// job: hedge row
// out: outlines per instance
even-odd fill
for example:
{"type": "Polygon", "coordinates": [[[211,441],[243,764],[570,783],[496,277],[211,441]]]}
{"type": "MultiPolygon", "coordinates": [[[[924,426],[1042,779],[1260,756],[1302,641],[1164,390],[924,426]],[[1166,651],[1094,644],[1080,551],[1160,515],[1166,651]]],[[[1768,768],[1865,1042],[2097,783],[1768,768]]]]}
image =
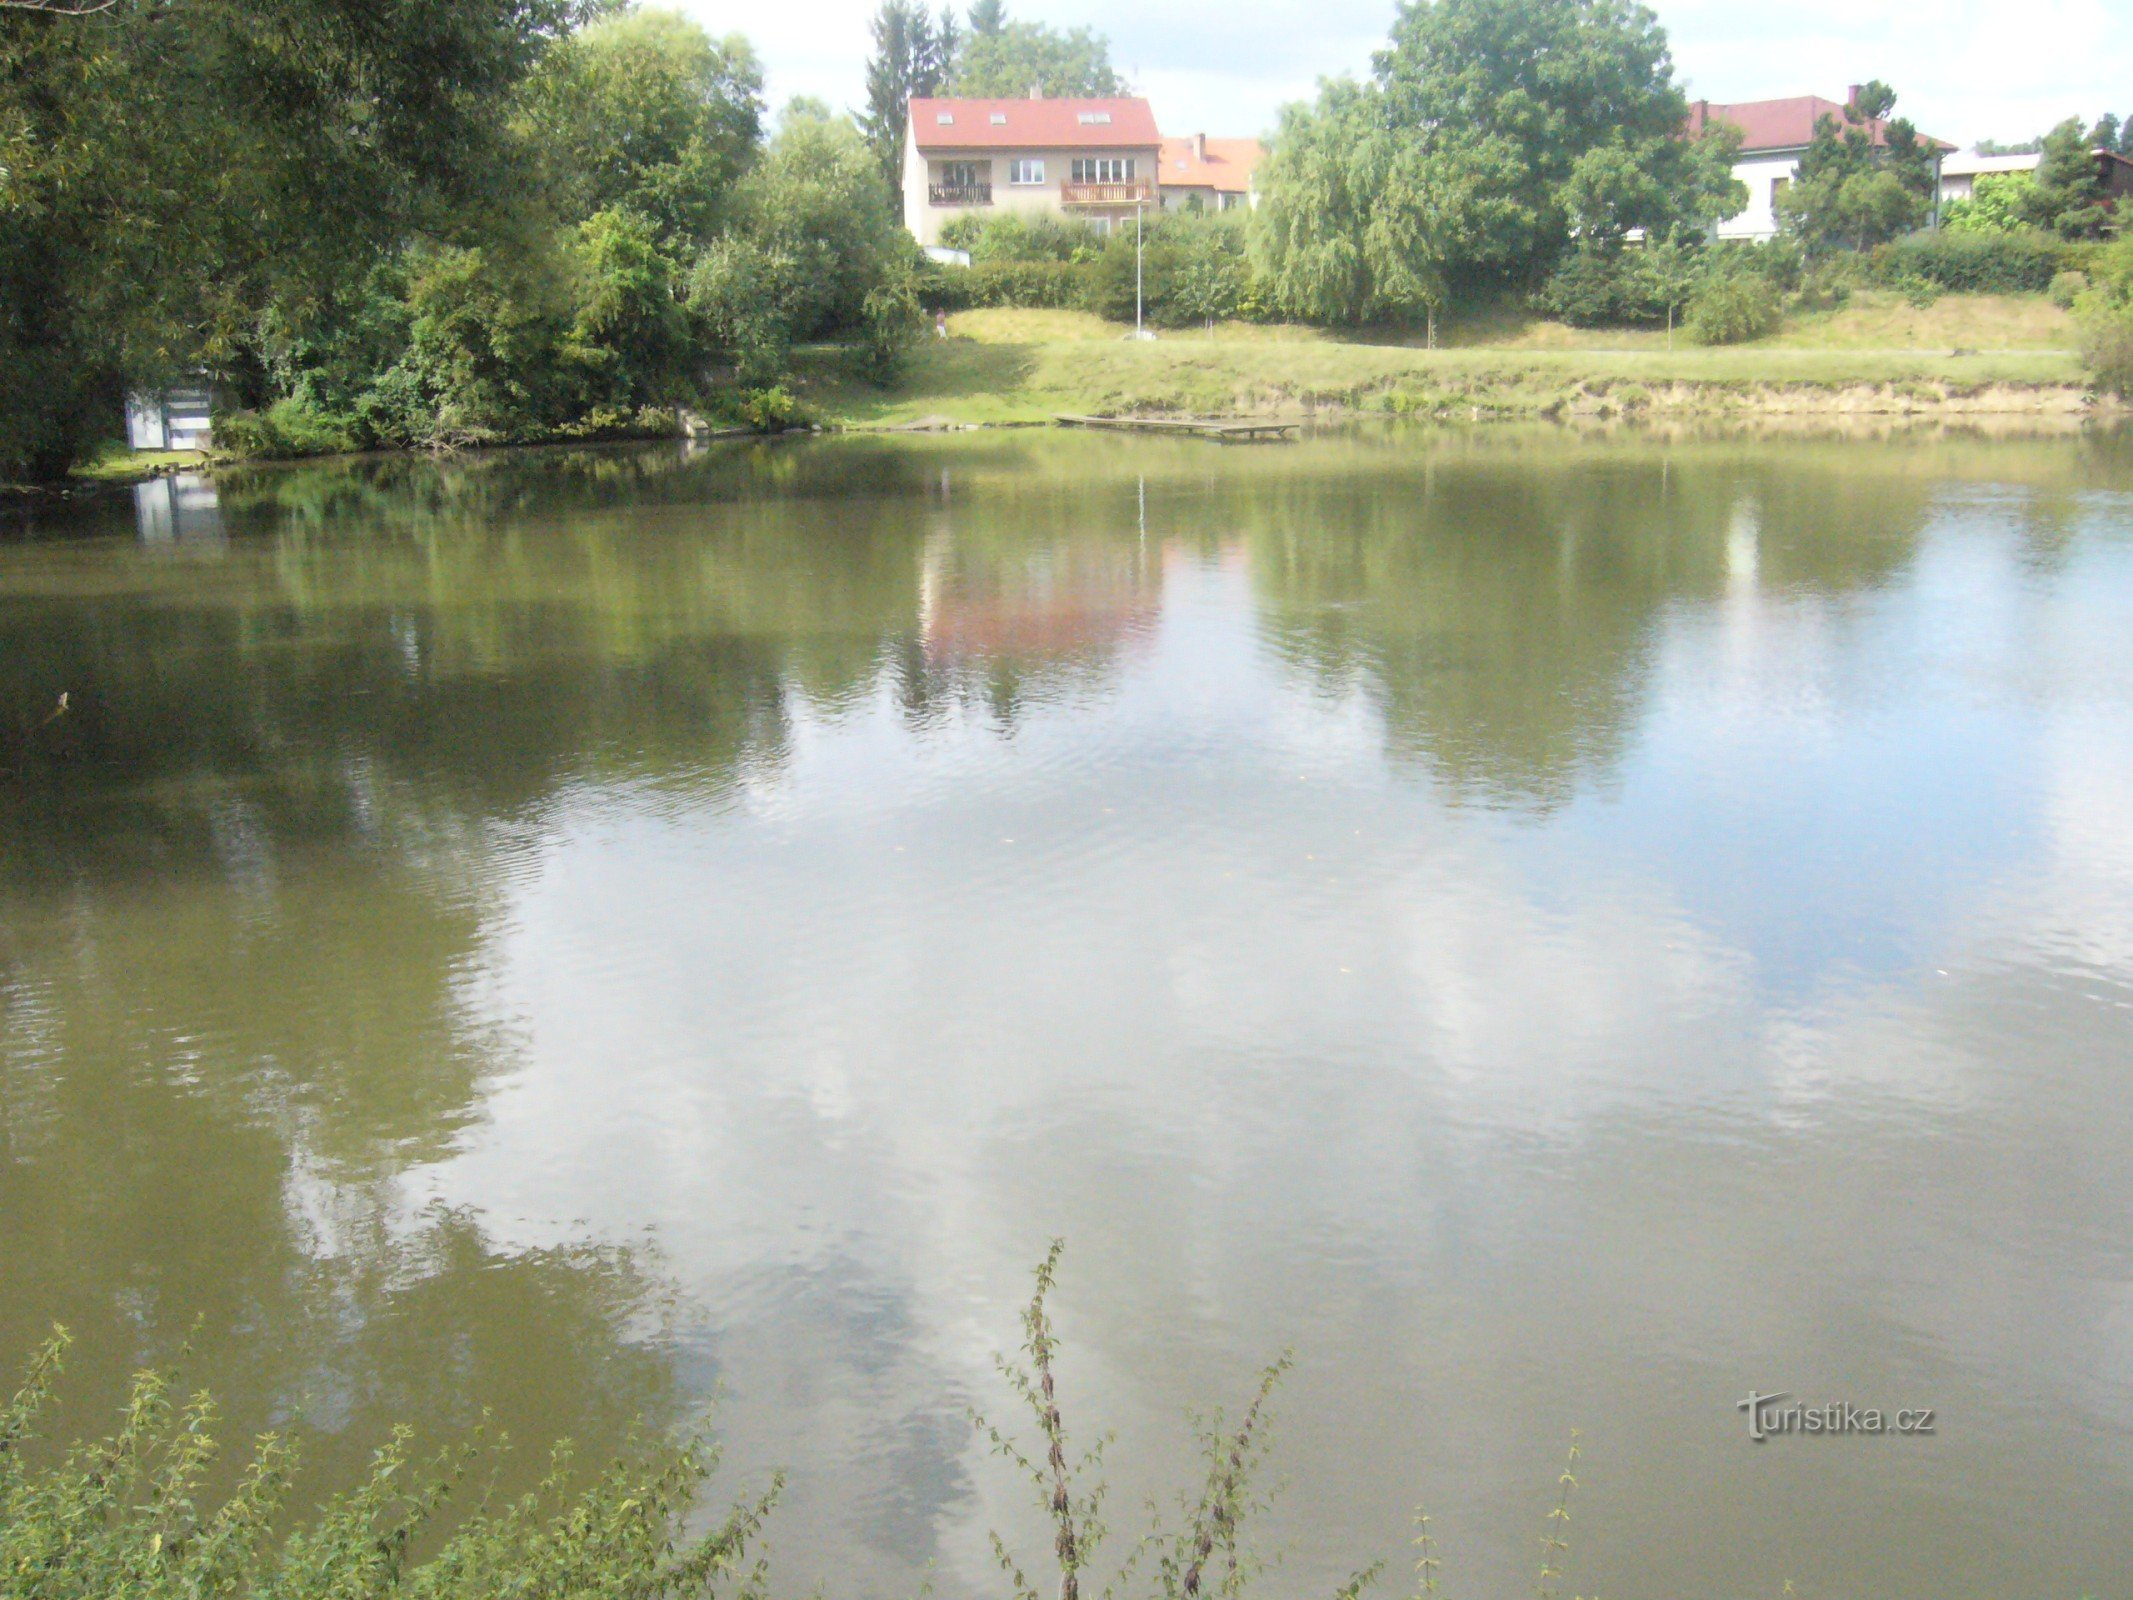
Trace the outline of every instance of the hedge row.
{"type": "Polygon", "coordinates": [[[1868,271],[1875,282],[1897,286],[1925,283],[1954,293],[2046,293],[2060,273],[2081,268],[2087,260],[2087,248],[2040,233],[1977,234],[1941,232],[1918,234],[1877,248],[1867,260],[1868,271]]]}
{"type": "Polygon", "coordinates": [[[1052,261],[992,261],[965,268],[932,265],[920,282],[920,297],[927,309],[954,311],[985,307],[1006,307],[1030,309],[1086,309],[1095,284],[1093,264],[1052,261]]]}

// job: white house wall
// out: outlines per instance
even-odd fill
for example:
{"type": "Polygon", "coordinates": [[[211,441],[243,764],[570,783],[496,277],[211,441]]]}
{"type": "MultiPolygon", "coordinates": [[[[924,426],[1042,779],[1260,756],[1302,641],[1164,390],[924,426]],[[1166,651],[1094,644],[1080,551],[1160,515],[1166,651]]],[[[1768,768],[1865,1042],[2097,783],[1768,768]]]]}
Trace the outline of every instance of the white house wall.
{"type": "Polygon", "coordinates": [[[1780,228],[1773,205],[1774,187],[1781,180],[1787,183],[1796,181],[1800,163],[1800,152],[1745,157],[1734,165],[1733,176],[1749,190],[1749,205],[1741,213],[1720,223],[1717,231],[1720,239],[1765,240],[1775,237],[1780,228]]]}
{"type": "Polygon", "coordinates": [[[943,229],[955,218],[966,215],[988,216],[1011,213],[1033,216],[1074,217],[1095,224],[1111,216],[1132,217],[1132,206],[1104,210],[1083,207],[1067,208],[1062,199],[1062,186],[1071,181],[1071,163],[1077,159],[1106,158],[1135,160],[1137,181],[1153,189],[1160,163],[1159,148],[1124,148],[1024,149],[925,153],[917,148],[915,133],[907,141],[902,188],[906,224],[922,247],[939,246],[943,229]],[[991,178],[992,204],[935,206],[929,198],[934,167],[947,162],[969,163],[991,178]],[[1025,160],[1042,160],[1045,180],[1042,184],[1018,185],[1007,182],[1012,163],[1025,160]]]}

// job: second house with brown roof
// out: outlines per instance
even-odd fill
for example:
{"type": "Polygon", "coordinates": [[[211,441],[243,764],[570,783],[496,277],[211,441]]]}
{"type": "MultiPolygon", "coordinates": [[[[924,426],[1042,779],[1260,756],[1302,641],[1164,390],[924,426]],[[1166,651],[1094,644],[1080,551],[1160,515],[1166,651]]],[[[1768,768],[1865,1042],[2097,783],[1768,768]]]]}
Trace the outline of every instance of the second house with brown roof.
{"type": "MultiPolygon", "coordinates": [[[[1853,86],[1844,105],[1815,95],[1728,104],[1698,101],[1691,107],[1688,134],[1697,139],[1712,125],[1729,124],[1741,130],[1742,143],[1732,174],[1748,188],[1748,205],[1739,215],[1718,222],[1715,233],[1722,239],[1767,241],[1781,231],[1777,200],[1798,178],[1801,162],[1811,146],[1818,123],[1826,116],[1847,127],[1847,107],[1856,104],[1863,91],[1853,86]]],[[[1888,124],[1875,118],[1862,123],[1874,145],[1885,144],[1888,124]]],[[[1924,140],[1937,157],[1955,148],[1943,140],[1924,140]]]]}
{"type": "Polygon", "coordinates": [[[1077,218],[1103,233],[1161,204],[1161,138],[1150,104],[1144,99],[1073,100],[1033,99],[912,99],[902,181],[905,222],[922,246],[939,246],[943,229],[956,217],[1011,212],[1077,218]]]}
{"type": "Polygon", "coordinates": [[[1203,133],[1184,138],[1170,138],[1163,141],[1160,174],[1162,208],[1166,210],[1226,211],[1257,205],[1256,172],[1265,152],[1259,140],[1211,138],[1203,133]]]}

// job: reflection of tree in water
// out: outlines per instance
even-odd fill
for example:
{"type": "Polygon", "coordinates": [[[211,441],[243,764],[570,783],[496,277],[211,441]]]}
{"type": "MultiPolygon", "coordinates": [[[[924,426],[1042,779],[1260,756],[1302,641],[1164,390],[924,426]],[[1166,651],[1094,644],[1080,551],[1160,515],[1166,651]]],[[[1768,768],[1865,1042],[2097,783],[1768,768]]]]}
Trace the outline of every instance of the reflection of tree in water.
{"type": "MultiPolygon", "coordinates": [[[[225,1394],[235,1432],[302,1414],[325,1427],[323,1483],[350,1466],[391,1419],[460,1424],[485,1404],[518,1437],[610,1443],[630,1417],[671,1415],[685,1380],[656,1340],[662,1311],[648,1265],[630,1251],[502,1249],[515,1218],[409,1214],[408,1173],[449,1160],[516,1048],[479,988],[484,944],[518,860],[572,790],[620,785],[707,806],[784,760],[795,705],[833,716],[891,685],[954,698],[974,685],[1089,675],[1154,606],[1151,582],[1130,544],[1076,545],[1077,516],[1048,497],[1027,519],[973,518],[968,545],[927,566],[955,484],[902,451],[813,457],[782,449],[698,459],[661,451],[379,462],[258,472],[225,482],[213,552],[84,541],[7,554],[0,570],[0,705],[24,705],[63,684],[75,711],[0,790],[0,1211],[0,1348],[26,1350],[54,1317],[77,1328],[76,1392],[101,1405],[131,1364],[169,1356],[201,1318],[190,1375],[225,1394]],[[928,633],[920,591],[944,572],[951,618],[997,620],[999,635],[928,633]]],[[[945,1493],[962,1427],[926,1412],[887,1453],[925,1471],[881,1483],[881,1496],[945,1493]]]]}
{"type": "Polygon", "coordinates": [[[1397,482],[1368,475],[1303,482],[1292,493],[1259,495],[1248,505],[1252,564],[1273,645],[1287,661],[1333,690],[1364,683],[1382,702],[1394,748],[1428,765],[1453,792],[1482,803],[1553,807],[1618,767],[1644,704],[1656,628],[1670,605],[1713,598],[1739,577],[1745,525],[1754,580],[1763,590],[1844,593],[1880,584],[1910,559],[1925,521],[1929,484],[1843,471],[1807,471],[1780,450],[1685,457],[1565,450],[1552,459],[1468,457],[1405,472],[1397,482]]]}
{"type": "MultiPolygon", "coordinates": [[[[0,1030],[0,1212],[9,1222],[0,1233],[0,1346],[14,1359],[57,1319],[77,1333],[68,1386],[71,1413],[84,1428],[108,1414],[131,1367],[175,1359],[184,1344],[186,1380],[216,1389],[234,1436],[302,1420],[309,1487],[323,1491],[348,1480],[393,1423],[412,1419],[433,1439],[471,1427],[485,1408],[523,1445],[505,1465],[505,1483],[526,1483],[540,1470],[540,1442],[568,1432],[596,1451],[616,1446],[640,1417],[656,1424],[676,1416],[684,1400],[655,1344],[645,1341],[661,1314],[655,1289],[629,1252],[582,1249],[499,1254],[465,1214],[397,1215],[386,1171],[320,1176],[309,1144],[345,1142],[353,1130],[327,1127],[343,1106],[309,1092],[316,1084],[262,1081],[212,1040],[179,1037],[192,1016],[108,973],[95,994],[74,993],[16,962],[0,1030]],[[140,1037],[135,1052],[88,1057],[75,1032],[121,1010],[140,1037]]],[[[374,1146],[374,1165],[389,1168],[394,1152],[374,1146]]]]}

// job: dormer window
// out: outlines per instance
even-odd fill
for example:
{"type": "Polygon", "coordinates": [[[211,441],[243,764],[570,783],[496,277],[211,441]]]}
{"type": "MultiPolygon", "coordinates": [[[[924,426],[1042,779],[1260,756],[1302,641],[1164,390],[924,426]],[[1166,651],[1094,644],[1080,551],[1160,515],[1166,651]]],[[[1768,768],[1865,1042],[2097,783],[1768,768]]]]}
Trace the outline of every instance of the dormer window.
{"type": "Polygon", "coordinates": [[[1111,124],[1113,119],[1110,113],[1105,112],[1086,111],[1078,114],[1078,121],[1081,125],[1090,126],[1106,126],[1111,124]]]}

